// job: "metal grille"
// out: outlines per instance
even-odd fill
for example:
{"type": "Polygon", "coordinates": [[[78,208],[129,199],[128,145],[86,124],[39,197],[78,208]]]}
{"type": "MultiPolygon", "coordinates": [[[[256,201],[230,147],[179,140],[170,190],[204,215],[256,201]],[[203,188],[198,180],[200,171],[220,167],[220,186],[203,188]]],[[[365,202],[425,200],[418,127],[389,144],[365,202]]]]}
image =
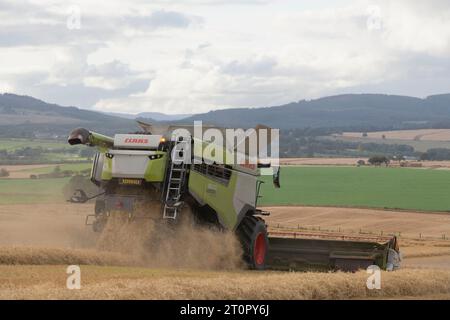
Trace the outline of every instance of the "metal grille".
{"type": "Polygon", "coordinates": [[[193,168],[193,170],[202,174],[212,177],[218,178],[225,181],[229,181],[231,177],[232,172],[233,171],[229,169],[219,165],[210,165],[203,163],[201,164],[195,164],[193,168]]]}

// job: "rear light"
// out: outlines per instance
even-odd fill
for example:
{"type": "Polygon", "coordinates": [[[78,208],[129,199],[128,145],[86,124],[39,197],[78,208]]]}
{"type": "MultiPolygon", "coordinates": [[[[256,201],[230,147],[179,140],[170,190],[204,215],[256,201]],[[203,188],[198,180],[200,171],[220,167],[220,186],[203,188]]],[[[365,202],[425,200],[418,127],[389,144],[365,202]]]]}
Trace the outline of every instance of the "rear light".
{"type": "Polygon", "coordinates": [[[122,201],[117,201],[116,204],[116,208],[121,209],[125,206],[124,205],[122,201]]]}
{"type": "Polygon", "coordinates": [[[156,160],[161,158],[164,156],[161,154],[153,154],[155,155],[150,155],[147,157],[151,160],[156,160]]]}

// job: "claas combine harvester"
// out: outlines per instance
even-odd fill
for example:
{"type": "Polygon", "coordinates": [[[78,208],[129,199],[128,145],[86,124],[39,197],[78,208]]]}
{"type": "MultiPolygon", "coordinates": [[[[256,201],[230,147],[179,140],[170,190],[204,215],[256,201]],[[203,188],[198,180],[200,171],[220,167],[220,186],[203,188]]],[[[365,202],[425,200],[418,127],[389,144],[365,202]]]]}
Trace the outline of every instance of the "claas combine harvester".
{"type": "MultiPolygon", "coordinates": [[[[133,213],[141,198],[158,204],[160,220],[177,226],[176,221],[183,212],[182,208],[188,206],[198,220],[214,225],[220,230],[231,230],[235,232],[243,248],[243,258],[250,269],[293,269],[297,270],[328,269],[355,270],[377,264],[381,269],[393,270],[399,267],[399,249],[396,237],[358,237],[339,234],[290,232],[285,229],[268,228],[262,217],[270,214],[257,207],[261,182],[261,170],[267,170],[270,164],[249,165],[244,163],[227,165],[206,161],[203,154],[194,152],[187,153],[186,150],[192,150],[195,142],[192,136],[174,135],[175,129],[183,128],[192,133],[192,127],[184,126],[171,126],[159,127],[137,121],[144,131],[133,134],[117,134],[112,138],[81,128],[71,131],[68,141],[72,146],[81,144],[98,148],[91,169],[91,181],[103,190],[99,195],[89,197],[83,190],[78,190],[70,201],[82,203],[96,197],[95,214],[87,217],[86,224],[92,224],[94,231],[101,231],[112,211],[119,211],[133,219],[133,213]],[[186,159],[188,153],[190,158],[186,159]]],[[[279,187],[280,172],[278,167],[273,169],[273,180],[275,187],[279,187]]],[[[200,145],[204,146],[204,141],[200,141],[200,145]]]]}

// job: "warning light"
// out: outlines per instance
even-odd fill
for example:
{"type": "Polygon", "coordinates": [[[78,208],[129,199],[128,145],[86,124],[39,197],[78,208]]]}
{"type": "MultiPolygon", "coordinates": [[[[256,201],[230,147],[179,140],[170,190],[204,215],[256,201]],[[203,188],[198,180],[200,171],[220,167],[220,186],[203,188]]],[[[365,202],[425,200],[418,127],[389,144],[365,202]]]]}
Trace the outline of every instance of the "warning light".
{"type": "Polygon", "coordinates": [[[119,201],[116,202],[116,208],[121,209],[124,207],[124,203],[123,202],[119,200],[119,201]]]}

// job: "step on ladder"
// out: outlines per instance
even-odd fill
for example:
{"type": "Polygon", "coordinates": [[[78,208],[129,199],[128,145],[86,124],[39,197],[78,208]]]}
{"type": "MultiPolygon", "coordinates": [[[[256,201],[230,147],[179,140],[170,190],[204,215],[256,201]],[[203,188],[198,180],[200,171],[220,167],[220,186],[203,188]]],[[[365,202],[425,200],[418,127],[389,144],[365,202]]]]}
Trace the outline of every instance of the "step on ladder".
{"type": "Polygon", "coordinates": [[[163,219],[176,219],[179,210],[180,210],[183,203],[180,199],[184,191],[186,177],[187,165],[182,159],[184,155],[179,154],[190,150],[190,139],[185,138],[182,140],[178,140],[172,149],[170,167],[168,174],[168,181],[166,189],[165,199],[163,211],[163,219]]]}

